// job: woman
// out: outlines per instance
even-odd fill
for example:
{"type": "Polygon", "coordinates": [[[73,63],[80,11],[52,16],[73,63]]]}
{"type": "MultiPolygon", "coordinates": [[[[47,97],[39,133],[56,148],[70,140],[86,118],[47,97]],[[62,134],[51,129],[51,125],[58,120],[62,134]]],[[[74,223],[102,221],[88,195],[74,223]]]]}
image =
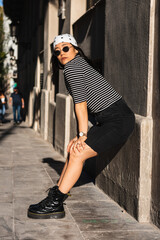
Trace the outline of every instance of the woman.
{"type": "Polygon", "coordinates": [[[102,75],[91,66],[81,50],[77,45],[76,40],[70,34],[65,34],[55,37],[53,44],[54,51],[53,62],[54,70],[57,67],[63,69],[66,86],[73,99],[78,126],[78,132],[74,139],[72,139],[68,145],[67,152],[68,150],[68,157],[57,185],[50,189],[48,196],[38,204],[30,205],[28,212],[28,216],[32,218],[62,218],[65,214],[63,206],[63,202],[68,196],[69,191],[77,181],[81,174],[84,162],[89,158],[94,157],[103,152],[126,141],[134,128],[135,118],[133,113],[126,104],[120,95],[116,92],[102,75]],[[94,126],[88,131],[88,117],[90,113],[96,119],[96,125],[94,126]]]}

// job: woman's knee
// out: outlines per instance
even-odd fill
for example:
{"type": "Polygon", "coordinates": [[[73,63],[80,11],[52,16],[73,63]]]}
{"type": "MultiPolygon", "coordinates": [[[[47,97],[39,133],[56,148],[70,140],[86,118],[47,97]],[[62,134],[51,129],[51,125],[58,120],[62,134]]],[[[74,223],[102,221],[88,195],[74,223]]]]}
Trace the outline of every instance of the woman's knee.
{"type": "Polygon", "coordinates": [[[70,154],[69,161],[70,163],[73,162],[77,162],[75,163],[79,162],[84,163],[84,162],[86,159],[85,160],[82,153],[77,151],[78,152],[71,152],[70,154]]]}

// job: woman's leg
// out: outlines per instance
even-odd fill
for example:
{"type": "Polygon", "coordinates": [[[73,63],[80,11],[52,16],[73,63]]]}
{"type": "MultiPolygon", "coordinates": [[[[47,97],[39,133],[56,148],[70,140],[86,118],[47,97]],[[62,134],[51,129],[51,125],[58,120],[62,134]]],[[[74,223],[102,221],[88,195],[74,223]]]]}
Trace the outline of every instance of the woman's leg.
{"type": "Polygon", "coordinates": [[[70,151],[69,162],[67,160],[61,175],[61,179],[60,183],[59,188],[55,187],[51,188],[49,192],[47,197],[37,204],[33,204],[29,206],[28,213],[28,217],[33,218],[40,219],[45,218],[43,219],[52,218],[61,218],[65,216],[65,210],[64,212],[63,202],[67,199],[68,195],[64,193],[68,193],[73,186],[77,181],[81,173],[83,166],[84,161],[88,158],[93,157],[97,155],[98,154],[94,151],[86,144],[83,150],[80,153],[76,148],[75,152],[72,150],[70,151]]]}
{"type": "Polygon", "coordinates": [[[92,149],[86,144],[84,149],[80,152],[77,150],[76,149],[74,153],[73,149],[70,153],[68,165],[62,180],[60,183],[59,188],[60,191],[65,194],[69,192],[71,188],[72,188],[79,178],[81,174],[84,162],[89,158],[97,156],[97,152],[96,152],[92,149]]]}

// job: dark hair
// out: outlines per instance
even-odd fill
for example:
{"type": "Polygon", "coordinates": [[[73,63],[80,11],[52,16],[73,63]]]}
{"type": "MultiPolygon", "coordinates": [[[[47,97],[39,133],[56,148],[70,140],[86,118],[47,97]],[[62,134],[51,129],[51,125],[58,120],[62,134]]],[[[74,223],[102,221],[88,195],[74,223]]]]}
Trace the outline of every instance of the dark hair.
{"type": "Polygon", "coordinates": [[[86,56],[81,48],[75,46],[74,48],[78,51],[78,55],[79,55],[86,60],[88,64],[89,64],[93,67],[94,67],[92,61],[86,56]]]}
{"type": "MultiPolygon", "coordinates": [[[[58,60],[58,59],[54,54],[53,52],[51,59],[51,62],[53,74],[56,74],[57,73],[59,69],[64,69],[64,65],[61,64],[58,60]]],[[[86,56],[81,48],[74,46],[73,47],[78,51],[77,55],[79,55],[83,58],[93,67],[94,67],[90,59],[86,56]]]]}

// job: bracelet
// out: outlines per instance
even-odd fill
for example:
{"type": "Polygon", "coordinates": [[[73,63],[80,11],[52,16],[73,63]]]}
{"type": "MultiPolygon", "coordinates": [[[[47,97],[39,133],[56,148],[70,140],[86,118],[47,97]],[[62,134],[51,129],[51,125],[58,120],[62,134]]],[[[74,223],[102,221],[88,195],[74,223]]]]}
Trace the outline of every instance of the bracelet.
{"type": "Polygon", "coordinates": [[[80,132],[79,135],[79,137],[86,136],[87,138],[87,134],[83,132],[80,132]]]}

